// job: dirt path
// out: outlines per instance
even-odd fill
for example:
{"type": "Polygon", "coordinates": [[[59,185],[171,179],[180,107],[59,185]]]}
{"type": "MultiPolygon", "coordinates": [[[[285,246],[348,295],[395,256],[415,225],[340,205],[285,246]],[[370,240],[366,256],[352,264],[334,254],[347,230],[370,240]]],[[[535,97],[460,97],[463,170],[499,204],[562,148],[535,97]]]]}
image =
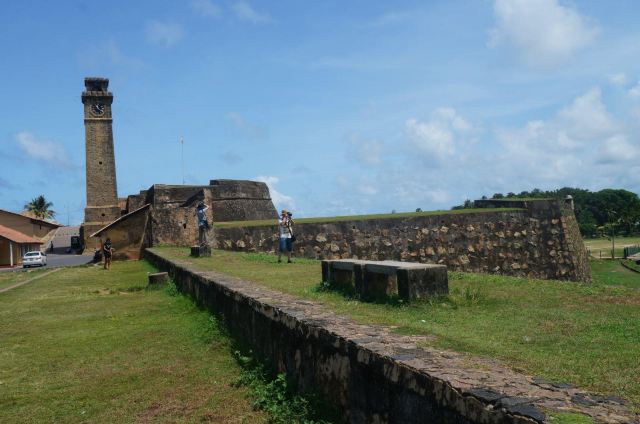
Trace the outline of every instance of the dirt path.
{"type": "Polygon", "coordinates": [[[61,268],[55,268],[55,269],[27,280],[23,281],[2,289],[0,289],[0,293],[2,293],[21,286],[32,282],[36,280],[49,275],[60,270],[61,268]]]}

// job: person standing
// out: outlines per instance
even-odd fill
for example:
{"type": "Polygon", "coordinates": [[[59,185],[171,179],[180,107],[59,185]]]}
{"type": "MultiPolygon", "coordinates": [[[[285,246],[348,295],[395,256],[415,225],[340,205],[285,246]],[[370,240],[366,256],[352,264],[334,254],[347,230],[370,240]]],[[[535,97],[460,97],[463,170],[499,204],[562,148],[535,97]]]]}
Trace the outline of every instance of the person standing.
{"type": "Polygon", "coordinates": [[[291,257],[293,248],[293,240],[294,242],[293,233],[293,227],[294,223],[292,218],[292,214],[286,210],[284,208],[281,212],[281,214],[278,225],[279,229],[279,245],[278,264],[281,260],[282,253],[286,252],[288,260],[287,263],[292,263],[291,257]]]}
{"type": "Polygon", "coordinates": [[[199,245],[202,247],[208,245],[208,233],[210,226],[207,220],[206,213],[208,207],[201,201],[197,206],[196,211],[196,215],[198,220],[199,240],[199,245]]]}
{"type": "Polygon", "coordinates": [[[110,270],[110,268],[112,261],[112,255],[115,250],[112,246],[112,244],[110,238],[107,238],[103,245],[104,267],[105,270],[110,270]]]}

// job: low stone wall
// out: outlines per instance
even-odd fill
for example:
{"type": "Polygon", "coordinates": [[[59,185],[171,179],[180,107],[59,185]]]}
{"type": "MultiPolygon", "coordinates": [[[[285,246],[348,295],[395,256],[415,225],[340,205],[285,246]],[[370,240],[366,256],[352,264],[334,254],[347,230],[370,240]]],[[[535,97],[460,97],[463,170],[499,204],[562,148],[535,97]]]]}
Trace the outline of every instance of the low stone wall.
{"type": "MultiPolygon", "coordinates": [[[[296,224],[295,255],[314,259],[340,259],[397,260],[444,264],[451,270],[502,274],[532,278],[590,281],[591,277],[588,259],[573,212],[560,201],[519,202],[520,211],[502,211],[498,209],[489,209],[485,212],[416,216],[412,217],[296,224]]],[[[277,225],[275,220],[273,226],[225,227],[216,229],[216,247],[225,250],[275,252],[278,247],[277,225]]]]}
{"type": "Polygon", "coordinates": [[[165,258],[160,250],[147,249],[144,257],[162,270],[168,271],[181,291],[192,295],[199,304],[222,316],[232,335],[246,342],[260,355],[270,361],[302,390],[319,392],[343,412],[347,423],[432,423],[454,424],[483,423],[549,423],[544,411],[551,410],[588,414],[599,422],[619,423],[632,422],[632,418],[618,399],[607,399],[582,392],[565,384],[557,385],[549,381],[518,374],[491,361],[426,346],[427,337],[404,336],[393,333],[390,328],[358,324],[327,309],[323,305],[270,290],[255,284],[212,272],[194,271],[187,262],[165,258]]]}

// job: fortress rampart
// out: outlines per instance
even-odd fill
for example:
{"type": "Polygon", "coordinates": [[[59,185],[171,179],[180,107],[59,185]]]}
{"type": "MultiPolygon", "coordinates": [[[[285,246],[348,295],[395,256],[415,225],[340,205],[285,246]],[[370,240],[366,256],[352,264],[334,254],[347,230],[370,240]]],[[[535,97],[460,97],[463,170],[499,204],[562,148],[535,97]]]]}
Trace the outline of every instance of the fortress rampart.
{"type": "MultiPolygon", "coordinates": [[[[571,205],[559,200],[504,201],[477,201],[476,206],[487,209],[456,213],[430,214],[407,217],[330,222],[298,223],[296,228],[295,256],[320,259],[355,258],[377,260],[398,260],[446,264],[450,270],[501,274],[533,278],[585,281],[591,280],[588,258],[571,205]]],[[[271,225],[222,227],[216,229],[216,247],[228,250],[252,252],[275,252],[278,246],[276,219],[271,225]]]]}
{"type": "Polygon", "coordinates": [[[231,335],[249,346],[258,357],[265,359],[294,383],[297,390],[319,392],[344,415],[346,422],[357,423],[528,424],[553,422],[546,414],[550,411],[569,411],[590,416],[597,422],[620,423],[633,422],[630,413],[619,400],[593,395],[568,385],[559,385],[544,379],[527,376],[489,360],[428,346],[428,336],[411,336],[394,333],[391,328],[370,324],[357,323],[319,303],[277,292],[253,283],[213,272],[197,271],[192,264],[163,254],[162,249],[146,249],[144,257],[161,270],[168,271],[180,291],[193,297],[197,303],[222,317],[231,335]]]}

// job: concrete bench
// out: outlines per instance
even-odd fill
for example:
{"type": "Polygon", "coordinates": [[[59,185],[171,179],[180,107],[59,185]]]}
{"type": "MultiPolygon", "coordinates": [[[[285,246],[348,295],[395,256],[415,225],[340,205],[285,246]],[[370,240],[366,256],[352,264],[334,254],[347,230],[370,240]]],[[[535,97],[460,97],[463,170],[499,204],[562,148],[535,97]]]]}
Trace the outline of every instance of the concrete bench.
{"type": "Polygon", "coordinates": [[[347,289],[352,289],[364,299],[374,299],[397,296],[407,301],[427,298],[431,296],[448,293],[448,279],[446,266],[442,265],[392,261],[380,261],[344,260],[322,260],[322,279],[332,286],[347,289]]]}

